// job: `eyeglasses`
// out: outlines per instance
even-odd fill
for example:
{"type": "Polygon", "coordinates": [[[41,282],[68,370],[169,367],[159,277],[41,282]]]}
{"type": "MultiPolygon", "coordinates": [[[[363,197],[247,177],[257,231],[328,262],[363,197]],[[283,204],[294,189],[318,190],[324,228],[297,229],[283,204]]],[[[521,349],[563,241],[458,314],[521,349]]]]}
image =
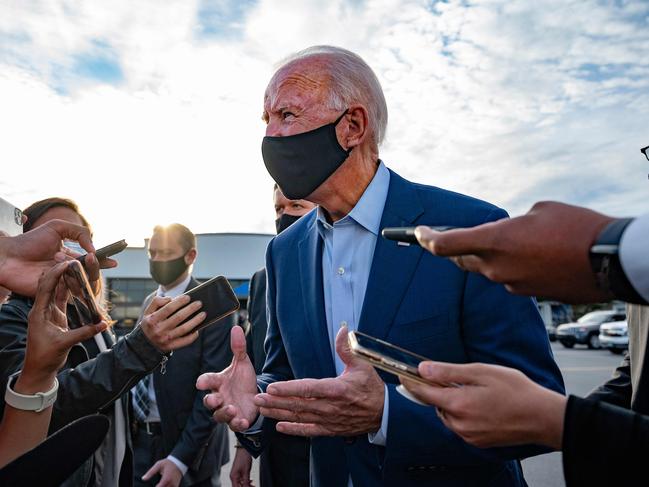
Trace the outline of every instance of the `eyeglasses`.
{"type": "Polygon", "coordinates": [[[649,146],[645,147],[640,149],[641,153],[643,153],[645,157],[649,160],[649,146]]]}

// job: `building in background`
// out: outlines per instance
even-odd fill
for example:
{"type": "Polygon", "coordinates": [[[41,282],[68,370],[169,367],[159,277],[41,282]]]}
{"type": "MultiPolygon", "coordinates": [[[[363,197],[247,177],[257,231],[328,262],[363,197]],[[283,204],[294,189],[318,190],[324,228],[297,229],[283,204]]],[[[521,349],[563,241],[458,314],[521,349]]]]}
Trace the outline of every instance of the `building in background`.
{"type": "MultiPolygon", "coordinates": [[[[274,235],[247,233],[212,233],[196,235],[198,252],[192,275],[201,282],[218,275],[224,275],[230,282],[242,304],[244,310],[247,302],[249,279],[258,270],[263,267],[267,244],[274,235]]],[[[118,268],[103,270],[104,274],[111,317],[117,321],[116,326],[119,332],[127,331],[135,325],[140,313],[142,303],[147,295],[157,288],[157,284],[150,278],[148,255],[148,238],[143,247],[129,247],[114,257],[119,263],[118,268]]]]}

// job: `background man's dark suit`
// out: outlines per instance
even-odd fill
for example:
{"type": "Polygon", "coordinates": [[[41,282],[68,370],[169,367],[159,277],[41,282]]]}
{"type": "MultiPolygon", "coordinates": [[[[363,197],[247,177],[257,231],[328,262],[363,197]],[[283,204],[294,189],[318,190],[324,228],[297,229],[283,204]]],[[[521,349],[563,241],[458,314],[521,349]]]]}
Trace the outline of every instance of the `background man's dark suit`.
{"type": "MultiPolygon", "coordinates": [[[[306,438],[291,436],[273,431],[267,445],[261,455],[260,464],[260,479],[262,487],[280,487],[309,486],[309,442],[306,438]]],[[[257,374],[261,374],[266,356],[264,349],[267,328],[266,311],[266,272],[264,268],[254,274],[250,282],[250,289],[248,305],[249,322],[251,326],[247,336],[247,350],[257,374]]]]}
{"type": "MultiPolygon", "coordinates": [[[[219,371],[228,366],[232,358],[229,342],[230,331],[235,322],[232,315],[198,332],[200,337],[190,345],[176,350],[166,363],[164,375],[158,367],[153,374],[153,381],[161,422],[164,456],[171,454],[188,466],[189,470],[182,480],[181,485],[186,486],[209,479],[217,468],[229,461],[227,426],[214,423],[209,410],[205,408],[202,401],[205,392],[197,391],[195,386],[197,378],[201,373],[219,371]]],[[[143,311],[156,294],[152,293],[144,300],[143,311]]],[[[199,283],[192,278],[186,290],[196,287],[199,283]]]]}

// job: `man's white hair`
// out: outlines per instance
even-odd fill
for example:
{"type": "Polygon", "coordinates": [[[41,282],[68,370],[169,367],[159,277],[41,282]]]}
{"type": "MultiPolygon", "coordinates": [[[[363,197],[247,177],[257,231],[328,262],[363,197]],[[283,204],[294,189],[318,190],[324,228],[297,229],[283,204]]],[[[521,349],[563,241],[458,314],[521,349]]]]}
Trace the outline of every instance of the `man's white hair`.
{"type": "Polygon", "coordinates": [[[331,84],[329,88],[328,100],[329,108],[342,111],[355,103],[359,103],[365,106],[369,113],[369,127],[376,146],[380,145],[384,138],[386,132],[388,118],[387,107],[382,88],[378,79],[373,71],[361,57],[350,51],[339,47],[324,45],[310,47],[290,55],[281,62],[277,71],[297,61],[313,57],[323,57],[326,61],[331,84]]]}

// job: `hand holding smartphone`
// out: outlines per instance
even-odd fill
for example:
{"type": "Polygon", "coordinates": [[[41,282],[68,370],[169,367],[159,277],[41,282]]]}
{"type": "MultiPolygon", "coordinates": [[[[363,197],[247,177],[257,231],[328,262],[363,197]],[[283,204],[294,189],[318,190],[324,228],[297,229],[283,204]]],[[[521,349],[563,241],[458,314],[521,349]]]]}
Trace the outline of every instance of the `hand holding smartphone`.
{"type": "MultiPolygon", "coordinates": [[[[121,240],[96,250],[95,255],[98,261],[104,260],[116,254],[121,252],[126,249],[128,245],[125,240],[121,240]]],[[[85,265],[85,255],[82,255],[77,258],[81,263],[85,265]]]]}
{"type": "Polygon", "coordinates": [[[110,324],[110,319],[98,304],[91,288],[85,271],[82,265],[79,261],[73,260],[69,262],[63,275],[64,281],[67,287],[71,297],[71,303],[76,312],[78,323],[82,325],[91,325],[96,324],[103,320],[110,324]]]}
{"type": "Polygon", "coordinates": [[[190,303],[198,300],[202,302],[202,307],[195,313],[188,317],[185,321],[189,321],[200,312],[206,312],[205,320],[192,331],[198,331],[208,326],[233,313],[239,309],[240,303],[228,281],[224,276],[217,276],[184,293],[190,297],[190,303]]]}
{"type": "MultiPolygon", "coordinates": [[[[415,235],[415,231],[416,227],[385,227],[381,233],[382,237],[387,239],[410,244],[420,245],[415,235]]],[[[431,226],[430,229],[440,232],[456,228],[452,226],[431,226]]]]}
{"type": "Polygon", "coordinates": [[[440,387],[456,387],[460,385],[451,383],[433,383],[422,378],[418,371],[419,363],[423,361],[429,361],[430,359],[414,353],[387,342],[358,331],[349,331],[349,340],[352,353],[375,367],[393,374],[428,385],[440,387]]]}

